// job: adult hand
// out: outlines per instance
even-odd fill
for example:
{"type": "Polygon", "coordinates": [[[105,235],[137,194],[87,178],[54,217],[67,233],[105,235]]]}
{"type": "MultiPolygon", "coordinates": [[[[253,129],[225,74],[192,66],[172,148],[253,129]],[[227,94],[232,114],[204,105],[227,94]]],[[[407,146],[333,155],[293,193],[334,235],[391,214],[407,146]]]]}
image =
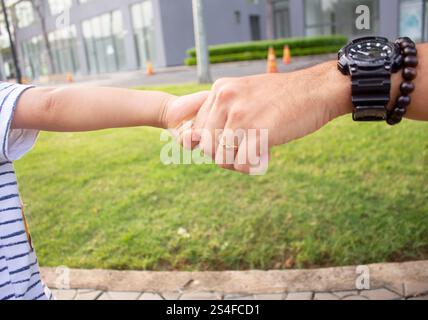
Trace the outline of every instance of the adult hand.
{"type": "Polygon", "coordinates": [[[287,143],[316,131],[333,119],[352,110],[350,81],[337,70],[336,62],[329,62],[306,70],[285,74],[270,74],[239,78],[221,79],[214,84],[212,91],[200,110],[193,125],[193,130],[184,133],[184,141],[193,140],[192,147],[198,144],[205,154],[211,156],[220,167],[246,173],[253,173],[253,169],[257,170],[266,163],[270,147],[287,143]],[[269,132],[267,141],[263,143],[262,130],[269,132]],[[256,161],[250,155],[251,151],[256,153],[256,161]],[[252,135],[248,133],[250,129],[257,131],[252,135]]]}

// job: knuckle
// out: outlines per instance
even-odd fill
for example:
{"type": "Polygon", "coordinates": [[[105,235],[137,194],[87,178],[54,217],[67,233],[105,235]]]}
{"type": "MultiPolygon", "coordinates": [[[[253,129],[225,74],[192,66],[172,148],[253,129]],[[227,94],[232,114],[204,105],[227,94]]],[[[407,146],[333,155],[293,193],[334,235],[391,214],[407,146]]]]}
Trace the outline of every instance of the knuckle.
{"type": "Polygon", "coordinates": [[[224,86],[219,89],[217,94],[217,98],[220,103],[222,102],[229,101],[234,98],[236,97],[238,91],[236,89],[234,85],[229,84],[224,86]]]}
{"type": "Polygon", "coordinates": [[[232,123],[236,123],[240,121],[244,118],[245,114],[245,110],[244,109],[239,107],[236,107],[232,109],[229,114],[229,119],[232,123]]]}
{"type": "Polygon", "coordinates": [[[233,78],[223,78],[216,80],[213,85],[212,89],[215,91],[219,90],[222,87],[231,81],[232,81],[233,78]]]}

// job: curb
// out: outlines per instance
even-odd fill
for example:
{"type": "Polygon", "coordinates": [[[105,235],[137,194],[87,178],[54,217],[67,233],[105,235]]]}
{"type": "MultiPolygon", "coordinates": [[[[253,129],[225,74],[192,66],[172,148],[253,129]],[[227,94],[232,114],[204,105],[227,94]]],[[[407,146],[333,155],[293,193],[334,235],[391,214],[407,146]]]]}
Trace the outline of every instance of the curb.
{"type": "MultiPolygon", "coordinates": [[[[53,289],[60,289],[67,271],[67,289],[88,289],[104,291],[125,292],[221,292],[225,294],[249,293],[254,294],[268,294],[290,292],[328,292],[356,290],[356,281],[359,276],[356,266],[350,266],[308,270],[259,271],[189,272],[118,271],[108,270],[87,270],[56,268],[41,268],[42,277],[47,285],[53,289]]],[[[370,279],[370,289],[376,289],[385,288],[401,296],[407,297],[420,295],[428,292],[428,260],[400,263],[384,263],[367,265],[370,279]]]]}

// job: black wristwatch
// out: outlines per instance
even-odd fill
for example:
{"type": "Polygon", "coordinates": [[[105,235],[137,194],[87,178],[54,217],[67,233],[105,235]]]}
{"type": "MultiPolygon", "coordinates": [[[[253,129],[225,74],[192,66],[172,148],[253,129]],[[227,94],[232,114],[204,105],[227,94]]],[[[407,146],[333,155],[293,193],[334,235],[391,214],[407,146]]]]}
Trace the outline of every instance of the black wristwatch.
{"type": "Polygon", "coordinates": [[[403,61],[399,45],[389,42],[388,39],[381,37],[363,37],[355,40],[340,50],[338,56],[338,69],[345,75],[350,75],[352,82],[352,101],[354,106],[353,117],[354,121],[384,121],[387,117],[387,106],[390,100],[391,82],[391,74],[397,72],[401,68],[403,61]]]}

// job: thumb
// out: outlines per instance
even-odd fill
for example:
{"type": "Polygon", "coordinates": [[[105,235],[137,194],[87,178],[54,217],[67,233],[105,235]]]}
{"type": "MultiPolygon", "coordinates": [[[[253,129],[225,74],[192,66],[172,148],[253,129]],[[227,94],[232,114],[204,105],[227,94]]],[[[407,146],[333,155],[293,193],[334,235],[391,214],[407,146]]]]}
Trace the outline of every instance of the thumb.
{"type": "Polygon", "coordinates": [[[210,91],[203,91],[198,93],[197,93],[180,97],[173,102],[170,108],[169,113],[171,116],[169,124],[172,129],[180,125],[185,121],[194,119],[202,105],[208,97],[210,91]]]}

